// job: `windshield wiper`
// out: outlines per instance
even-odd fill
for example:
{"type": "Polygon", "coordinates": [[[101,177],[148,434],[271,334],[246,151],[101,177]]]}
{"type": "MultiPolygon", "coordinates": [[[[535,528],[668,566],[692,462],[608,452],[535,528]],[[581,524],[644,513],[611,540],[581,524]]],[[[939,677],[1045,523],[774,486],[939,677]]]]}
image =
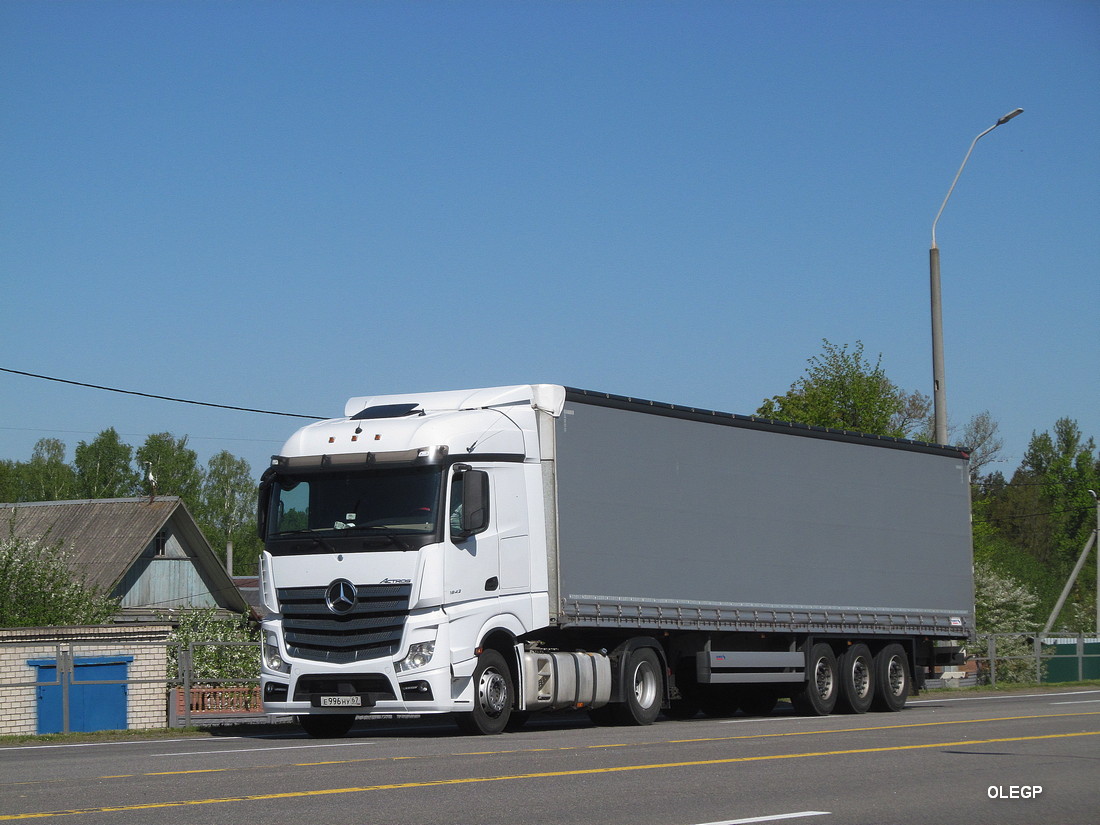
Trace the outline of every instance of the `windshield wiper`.
{"type": "Polygon", "coordinates": [[[316,534],[316,530],[306,529],[300,530],[286,531],[275,534],[270,538],[275,539],[290,539],[305,538],[317,545],[327,552],[336,552],[332,545],[324,539],[316,534]]]}
{"type": "Polygon", "coordinates": [[[286,531],[273,535],[271,539],[306,539],[312,542],[327,552],[338,552],[331,542],[316,534],[322,532],[328,534],[329,539],[336,538],[342,540],[361,538],[364,547],[373,540],[384,539],[404,552],[414,549],[402,538],[400,533],[391,528],[379,525],[373,526],[352,526],[340,529],[333,533],[331,528],[320,528],[286,531]]]}
{"type": "Polygon", "coordinates": [[[370,539],[375,537],[380,538],[386,538],[393,544],[403,551],[407,551],[412,548],[401,538],[399,534],[389,529],[377,527],[359,528],[371,531],[373,535],[363,539],[364,547],[370,539]]]}

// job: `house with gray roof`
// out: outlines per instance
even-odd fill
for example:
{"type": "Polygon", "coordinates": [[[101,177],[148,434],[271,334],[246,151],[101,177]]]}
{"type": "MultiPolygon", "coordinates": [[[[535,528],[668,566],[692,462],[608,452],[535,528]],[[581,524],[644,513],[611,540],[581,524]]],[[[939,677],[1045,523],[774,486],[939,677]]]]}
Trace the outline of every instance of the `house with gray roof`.
{"type": "Polygon", "coordinates": [[[121,610],[114,622],[139,622],[162,621],[176,611],[214,607],[227,613],[251,613],[250,607],[222,565],[184,503],[177,497],[163,497],[0,504],[0,520],[10,523],[15,536],[58,545],[70,554],[73,571],[84,576],[86,584],[121,600],[121,610]]]}

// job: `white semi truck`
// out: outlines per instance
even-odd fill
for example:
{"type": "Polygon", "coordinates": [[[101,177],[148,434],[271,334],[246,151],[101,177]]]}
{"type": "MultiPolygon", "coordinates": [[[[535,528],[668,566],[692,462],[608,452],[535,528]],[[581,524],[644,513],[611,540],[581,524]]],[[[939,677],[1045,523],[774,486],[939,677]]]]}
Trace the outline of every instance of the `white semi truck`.
{"type": "Polygon", "coordinates": [[[257,516],[265,546],[259,572],[264,605],[262,694],[266,712],[293,715],[312,736],[343,736],[359,714],[451,714],[468,732],[494,734],[538,711],[586,708],[599,723],[650,724],[660,715],[767,713],[785,696],[804,715],[901,709],[929,666],[952,663],[958,641],[974,633],[968,455],[956,448],[778,422],[542,384],[349,399],[343,417],[305,426],[292,436],[263,475],[257,516]]]}

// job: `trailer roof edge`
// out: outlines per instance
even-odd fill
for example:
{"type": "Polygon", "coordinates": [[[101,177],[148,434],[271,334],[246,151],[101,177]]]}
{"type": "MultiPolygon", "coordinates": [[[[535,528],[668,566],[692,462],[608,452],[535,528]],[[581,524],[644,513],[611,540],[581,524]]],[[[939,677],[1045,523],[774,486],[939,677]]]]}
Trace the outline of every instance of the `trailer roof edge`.
{"type": "Polygon", "coordinates": [[[914,440],[810,425],[692,407],[570,387],[566,387],[566,402],[572,401],[619,409],[755,430],[904,450],[912,452],[920,452],[968,460],[968,450],[956,446],[936,444],[914,440]]]}

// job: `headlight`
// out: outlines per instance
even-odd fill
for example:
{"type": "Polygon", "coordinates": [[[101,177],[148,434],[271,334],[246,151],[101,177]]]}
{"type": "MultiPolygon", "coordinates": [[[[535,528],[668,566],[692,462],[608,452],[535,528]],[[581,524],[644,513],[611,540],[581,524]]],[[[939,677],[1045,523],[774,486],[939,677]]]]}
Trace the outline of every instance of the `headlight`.
{"type": "Polygon", "coordinates": [[[396,663],[395,668],[396,672],[403,672],[422,667],[429,663],[434,653],[435,641],[411,644],[406,658],[396,663]]]}
{"type": "Polygon", "coordinates": [[[268,669],[278,672],[285,673],[290,673],[290,665],[285,662],[281,656],[277,635],[273,632],[267,632],[264,637],[263,652],[263,659],[268,669]]]}

